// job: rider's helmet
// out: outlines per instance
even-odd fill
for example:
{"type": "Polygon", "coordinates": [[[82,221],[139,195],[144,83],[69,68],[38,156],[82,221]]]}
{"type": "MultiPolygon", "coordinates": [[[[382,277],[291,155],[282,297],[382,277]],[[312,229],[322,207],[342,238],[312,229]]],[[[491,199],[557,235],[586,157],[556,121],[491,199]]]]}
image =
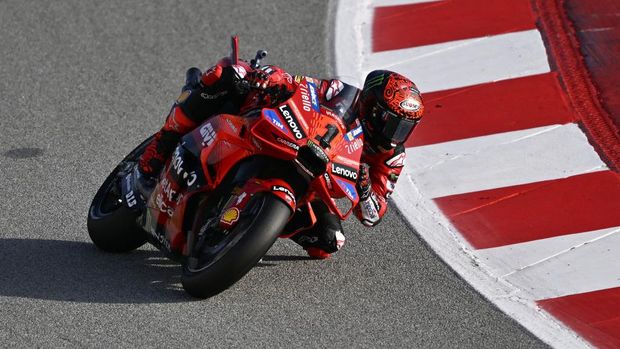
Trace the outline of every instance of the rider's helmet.
{"type": "Polygon", "coordinates": [[[365,79],[364,86],[358,101],[358,114],[365,132],[365,137],[375,148],[380,147],[385,150],[391,149],[405,142],[421,119],[424,109],[420,93],[415,84],[407,78],[397,73],[384,70],[376,70],[369,73],[365,79]]]}

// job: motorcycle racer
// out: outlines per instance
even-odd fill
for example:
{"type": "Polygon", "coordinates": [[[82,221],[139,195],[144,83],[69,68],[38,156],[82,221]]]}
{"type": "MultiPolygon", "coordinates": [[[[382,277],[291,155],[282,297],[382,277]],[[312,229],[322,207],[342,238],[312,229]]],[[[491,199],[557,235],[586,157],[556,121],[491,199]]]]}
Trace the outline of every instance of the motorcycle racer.
{"type": "MultiPolygon", "coordinates": [[[[393,190],[404,165],[405,153],[403,145],[421,119],[424,109],[420,93],[413,82],[400,74],[384,70],[377,70],[367,74],[362,91],[339,80],[316,80],[319,103],[344,119],[346,125],[361,124],[364,135],[363,150],[357,184],[360,200],[353,212],[365,226],[372,227],[379,223],[387,210],[387,201],[393,190]]],[[[213,115],[221,113],[242,114],[249,109],[274,105],[290,97],[296,87],[295,78],[281,68],[273,65],[263,66],[259,69],[252,69],[246,64],[234,64],[224,59],[203,73],[197,68],[190,68],[186,75],[186,84],[170,111],[162,128],[158,131],[140,159],[138,168],[140,175],[138,185],[148,190],[149,185],[162,169],[182,136],[189,132],[213,115]],[[251,107],[242,110],[244,105],[251,107]]],[[[316,225],[304,230],[307,214],[303,208],[297,210],[285,228],[286,233],[298,233],[290,238],[303,247],[311,257],[323,259],[342,248],[345,242],[340,219],[331,213],[324,203],[317,201],[311,204],[316,217],[316,225]]]]}

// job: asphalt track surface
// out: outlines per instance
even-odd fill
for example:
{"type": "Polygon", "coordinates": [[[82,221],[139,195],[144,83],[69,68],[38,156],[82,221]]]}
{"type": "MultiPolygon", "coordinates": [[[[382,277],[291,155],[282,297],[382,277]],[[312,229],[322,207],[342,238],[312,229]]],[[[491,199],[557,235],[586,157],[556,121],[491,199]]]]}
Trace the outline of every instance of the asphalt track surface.
{"type": "Polygon", "coordinates": [[[349,242],[337,256],[327,261],[312,261],[292,242],[279,240],[262,263],[231,289],[209,300],[195,301],[180,289],[180,268],[149,247],[122,256],[98,252],[88,239],[85,218],[90,200],[109,171],[125,154],[162,123],[163,116],[178,93],[187,67],[195,65],[203,68],[227,53],[230,33],[239,33],[244,58],[261,48],[270,50],[269,63],[278,63],[292,72],[324,77],[330,73],[331,7],[324,1],[251,1],[155,3],[147,1],[0,1],[0,265],[0,346],[31,347],[135,346],[230,347],[543,347],[542,343],[486,301],[442,263],[406,224],[393,206],[381,225],[369,231],[352,219],[344,224],[349,242]]]}

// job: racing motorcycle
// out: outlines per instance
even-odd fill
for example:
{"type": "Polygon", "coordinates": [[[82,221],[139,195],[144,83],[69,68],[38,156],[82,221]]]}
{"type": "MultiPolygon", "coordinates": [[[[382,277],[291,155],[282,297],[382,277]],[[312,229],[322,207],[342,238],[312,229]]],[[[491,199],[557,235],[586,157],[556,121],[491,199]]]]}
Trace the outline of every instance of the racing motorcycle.
{"type": "MultiPolygon", "coordinates": [[[[302,230],[312,227],[316,222],[311,202],[321,201],[342,220],[349,216],[359,199],[355,184],[362,150],[363,133],[359,122],[348,124],[342,116],[319,103],[317,81],[309,77],[295,77],[295,93],[287,100],[272,107],[251,109],[241,115],[221,114],[213,116],[182,138],[158,178],[157,183],[148,197],[140,195],[136,185],[137,162],[151,138],[146,140],[126,156],[109,175],[95,195],[89,210],[87,226],[90,238],[97,247],[107,252],[129,252],[148,242],[182,265],[182,286],[193,297],[206,298],[218,294],[239,280],[258,263],[278,238],[287,238],[302,230]]],[[[230,61],[243,65],[248,69],[259,69],[266,52],[261,50],[250,63],[237,59],[238,38],[233,37],[230,61]]]]}

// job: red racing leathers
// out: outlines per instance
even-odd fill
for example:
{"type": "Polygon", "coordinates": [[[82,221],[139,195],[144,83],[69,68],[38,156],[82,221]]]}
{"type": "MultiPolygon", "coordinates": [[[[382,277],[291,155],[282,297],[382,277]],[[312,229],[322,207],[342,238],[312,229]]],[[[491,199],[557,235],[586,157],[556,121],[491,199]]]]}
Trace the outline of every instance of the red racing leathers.
{"type": "MultiPolygon", "coordinates": [[[[146,174],[155,175],[162,169],[165,162],[182,136],[192,130],[213,115],[220,113],[242,113],[241,105],[264,106],[275,104],[289,97],[295,88],[293,77],[276,66],[265,66],[255,71],[249,71],[248,66],[232,65],[224,63],[216,65],[204,73],[193,67],[188,72],[188,80],[182,92],[169,113],[164,125],[147,148],[139,163],[141,171],[146,174]],[[248,89],[249,86],[262,88],[263,93],[248,89]],[[193,68],[194,78],[189,75],[193,68]]],[[[405,155],[403,146],[385,151],[367,141],[363,144],[362,167],[358,176],[358,187],[360,202],[354,209],[355,216],[366,226],[375,226],[387,211],[387,200],[394,189],[395,184],[402,169],[405,155]]],[[[292,239],[304,247],[312,257],[325,258],[342,247],[344,243],[340,219],[328,212],[326,206],[318,203],[313,205],[317,218],[317,225],[292,237],[292,239]]],[[[355,107],[349,108],[350,103],[344,103],[348,109],[339,108],[339,99],[357,100],[360,90],[337,80],[317,80],[320,103],[343,117],[347,125],[359,124],[355,114],[355,107]]]]}
{"type": "MultiPolygon", "coordinates": [[[[365,226],[374,226],[379,222],[386,212],[388,207],[387,200],[394,190],[395,185],[404,165],[405,153],[404,148],[401,144],[395,148],[381,151],[379,146],[374,145],[367,139],[364,144],[362,157],[359,161],[362,165],[358,179],[358,189],[360,196],[360,201],[354,210],[356,216],[365,226]]],[[[340,94],[346,94],[348,89],[355,89],[357,94],[359,90],[338,80],[321,80],[319,97],[322,105],[334,105],[340,94]]],[[[353,118],[355,118],[355,108],[352,108],[353,118]]]]}

